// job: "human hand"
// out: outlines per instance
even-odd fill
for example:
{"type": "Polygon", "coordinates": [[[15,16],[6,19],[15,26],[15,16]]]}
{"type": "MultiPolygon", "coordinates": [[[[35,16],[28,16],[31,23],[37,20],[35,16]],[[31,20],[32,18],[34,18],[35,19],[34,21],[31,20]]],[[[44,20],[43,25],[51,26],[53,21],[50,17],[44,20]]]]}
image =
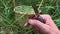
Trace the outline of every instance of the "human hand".
{"type": "Polygon", "coordinates": [[[26,22],[24,26],[27,26],[32,25],[33,29],[39,33],[40,34],[60,34],[59,31],[59,30],[51,18],[50,15],[45,14],[40,16],[44,17],[42,18],[46,20],[46,23],[45,24],[35,19],[29,19],[28,22],[26,22]]]}

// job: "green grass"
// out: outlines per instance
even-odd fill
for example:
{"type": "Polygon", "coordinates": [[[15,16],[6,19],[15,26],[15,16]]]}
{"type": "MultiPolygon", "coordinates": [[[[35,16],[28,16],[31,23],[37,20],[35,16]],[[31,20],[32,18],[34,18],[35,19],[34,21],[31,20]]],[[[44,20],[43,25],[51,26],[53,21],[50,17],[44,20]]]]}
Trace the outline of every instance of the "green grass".
{"type": "MultiPolygon", "coordinates": [[[[24,27],[25,22],[28,20],[28,17],[24,15],[17,14],[14,12],[14,4],[12,0],[0,0],[0,34],[39,34],[33,30],[31,26],[29,27],[28,28],[24,27]]],[[[49,0],[44,0],[44,1],[40,9],[42,12],[41,12],[42,14],[48,14],[51,15],[52,18],[59,29],[60,29],[60,7],[59,7],[60,6],[60,0],[58,0],[56,1],[56,0],[51,0],[49,1],[49,0]]],[[[32,6],[29,3],[26,4],[26,2],[23,3],[20,2],[25,1],[25,0],[16,0],[16,8],[18,6],[24,5],[22,6],[22,9],[20,8],[20,9],[17,9],[19,11],[27,12],[30,13],[30,11],[34,11],[32,9],[26,6],[32,6]],[[25,7],[23,8],[23,7],[25,7]],[[25,9],[23,10],[23,9],[25,9]],[[24,4],[25,3],[25,4],[24,4]],[[28,4],[28,5],[27,4],[28,4]],[[30,10],[31,9],[31,10],[30,10]],[[28,12],[29,11],[29,12],[28,12]]],[[[35,2],[38,2],[39,0],[35,2]]],[[[26,0],[28,2],[28,1],[26,0]]]]}

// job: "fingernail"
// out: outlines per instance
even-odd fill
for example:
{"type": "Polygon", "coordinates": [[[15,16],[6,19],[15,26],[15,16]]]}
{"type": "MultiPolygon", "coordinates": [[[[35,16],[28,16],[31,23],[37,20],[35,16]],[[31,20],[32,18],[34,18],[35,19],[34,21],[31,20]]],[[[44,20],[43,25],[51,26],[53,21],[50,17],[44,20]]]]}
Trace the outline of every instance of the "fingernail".
{"type": "Polygon", "coordinates": [[[35,21],[34,19],[29,19],[28,23],[29,21],[29,24],[33,25],[35,21]]]}

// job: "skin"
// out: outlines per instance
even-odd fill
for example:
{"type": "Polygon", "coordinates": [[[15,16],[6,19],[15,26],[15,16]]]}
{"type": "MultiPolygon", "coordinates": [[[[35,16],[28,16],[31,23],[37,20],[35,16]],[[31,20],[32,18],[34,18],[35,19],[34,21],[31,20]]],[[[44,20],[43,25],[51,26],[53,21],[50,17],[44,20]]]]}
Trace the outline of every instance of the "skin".
{"type": "Polygon", "coordinates": [[[52,19],[50,15],[45,14],[40,16],[44,17],[42,18],[46,20],[46,23],[45,24],[35,19],[29,19],[28,22],[26,22],[24,26],[26,26],[26,27],[30,25],[32,25],[33,29],[40,34],[60,34],[60,32],[56,25],[52,19]]]}

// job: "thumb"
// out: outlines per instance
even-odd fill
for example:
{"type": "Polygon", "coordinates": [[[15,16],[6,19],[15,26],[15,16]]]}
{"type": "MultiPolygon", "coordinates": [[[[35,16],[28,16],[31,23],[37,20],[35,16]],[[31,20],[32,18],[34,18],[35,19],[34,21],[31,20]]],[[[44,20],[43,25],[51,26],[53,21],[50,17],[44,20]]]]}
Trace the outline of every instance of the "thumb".
{"type": "Polygon", "coordinates": [[[24,26],[34,25],[34,26],[39,24],[40,20],[38,23],[38,20],[33,19],[29,19],[28,22],[25,23],[24,26]]]}
{"type": "Polygon", "coordinates": [[[34,20],[36,19],[29,19],[28,22],[27,22],[23,25],[26,27],[30,25],[34,25],[36,21],[34,20]]]}

